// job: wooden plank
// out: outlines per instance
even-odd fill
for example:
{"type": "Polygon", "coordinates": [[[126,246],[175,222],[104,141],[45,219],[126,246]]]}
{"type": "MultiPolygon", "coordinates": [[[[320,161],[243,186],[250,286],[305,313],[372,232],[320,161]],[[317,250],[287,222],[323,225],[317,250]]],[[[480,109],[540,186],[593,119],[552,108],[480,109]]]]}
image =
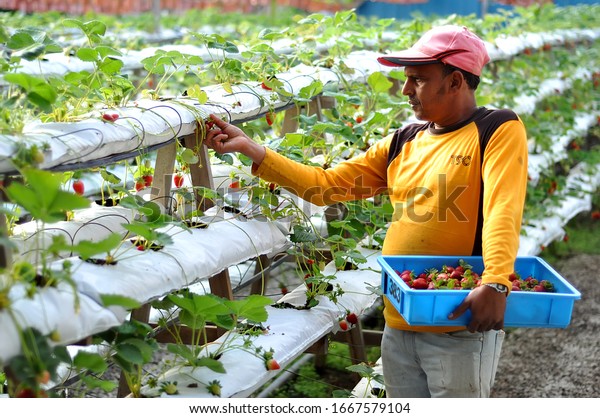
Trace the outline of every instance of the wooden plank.
{"type": "MultiPolygon", "coordinates": [[[[196,151],[199,158],[199,163],[190,166],[190,170],[191,180],[194,187],[202,187],[214,190],[214,182],[210,165],[210,160],[207,147],[201,144],[196,133],[183,137],[184,145],[185,147],[196,151]]],[[[205,210],[215,205],[213,201],[204,197],[200,190],[196,190],[195,195],[197,208],[201,210],[205,210]]]]}
{"type": "Polygon", "coordinates": [[[167,213],[171,213],[172,207],[171,189],[172,183],[172,179],[175,166],[177,148],[177,144],[174,142],[157,150],[157,156],[155,164],[152,192],[152,198],[159,201],[156,203],[161,203],[167,211],[167,213]]]}

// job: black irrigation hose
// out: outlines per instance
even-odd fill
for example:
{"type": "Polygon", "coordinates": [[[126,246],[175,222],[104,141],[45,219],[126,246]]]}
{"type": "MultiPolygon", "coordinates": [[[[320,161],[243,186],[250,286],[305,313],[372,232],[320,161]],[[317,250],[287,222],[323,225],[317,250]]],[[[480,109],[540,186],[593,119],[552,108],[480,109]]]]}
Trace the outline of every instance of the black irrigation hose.
{"type": "Polygon", "coordinates": [[[81,132],[94,131],[98,133],[100,138],[100,141],[98,145],[90,150],[89,150],[87,154],[79,154],[73,159],[78,158],[85,157],[92,154],[104,146],[104,132],[97,128],[84,128],[86,129],[81,129],[73,131],[59,135],[54,135],[50,137],[57,140],[63,144],[68,147],[66,142],[60,139],[66,137],[70,135],[76,134],[81,132]]]}

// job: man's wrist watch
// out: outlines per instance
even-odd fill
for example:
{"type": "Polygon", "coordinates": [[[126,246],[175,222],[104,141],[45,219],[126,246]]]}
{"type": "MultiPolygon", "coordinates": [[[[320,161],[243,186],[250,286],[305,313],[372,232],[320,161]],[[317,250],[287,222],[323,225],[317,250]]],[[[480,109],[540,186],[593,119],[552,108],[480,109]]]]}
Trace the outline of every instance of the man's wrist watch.
{"type": "Polygon", "coordinates": [[[484,283],[484,285],[492,288],[498,292],[501,293],[507,294],[508,292],[508,287],[505,285],[497,283],[484,283]]]}

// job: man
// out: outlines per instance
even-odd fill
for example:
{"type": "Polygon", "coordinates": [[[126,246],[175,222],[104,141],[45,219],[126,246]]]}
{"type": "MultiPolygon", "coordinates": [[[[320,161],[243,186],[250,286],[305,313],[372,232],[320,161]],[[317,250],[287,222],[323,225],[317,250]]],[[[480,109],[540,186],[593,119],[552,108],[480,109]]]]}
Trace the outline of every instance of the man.
{"type": "Polygon", "coordinates": [[[509,110],[491,110],[477,106],[475,96],[482,69],[489,59],[484,42],[463,26],[442,26],[430,30],[410,49],[378,58],[385,65],[405,67],[406,80],[402,90],[418,119],[427,122],[408,125],[370,147],[364,154],[326,170],[296,163],[252,141],[240,129],[213,116],[217,129],[211,130],[206,137],[206,144],[220,153],[240,152],[254,160],[253,173],[268,181],[275,182],[317,205],[364,198],[385,192],[389,193],[395,211],[382,248],[383,255],[482,255],[485,267],[482,276],[483,285],[472,290],[463,302],[449,317],[455,319],[470,309],[471,319],[467,326],[410,326],[386,299],[384,314],[386,322],[381,348],[383,372],[387,396],[392,397],[490,397],[504,334],[502,330],[507,295],[517,253],[527,181],[527,146],[525,128],[516,114],[509,110]]]}

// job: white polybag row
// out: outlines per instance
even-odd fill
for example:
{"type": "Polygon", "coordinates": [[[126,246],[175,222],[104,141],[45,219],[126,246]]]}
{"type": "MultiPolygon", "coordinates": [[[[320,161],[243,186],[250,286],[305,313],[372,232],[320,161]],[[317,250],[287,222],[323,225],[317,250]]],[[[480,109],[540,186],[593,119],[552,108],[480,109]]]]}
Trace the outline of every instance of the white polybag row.
{"type": "MultiPolygon", "coordinates": [[[[0,172],[13,172],[14,168],[11,159],[17,150],[17,144],[24,143],[37,146],[44,153],[44,161],[38,166],[42,169],[58,168],[62,165],[89,163],[109,157],[117,160],[119,155],[127,156],[148,148],[168,143],[176,138],[194,133],[198,128],[198,120],[206,118],[212,112],[233,122],[255,118],[271,109],[278,110],[293,104],[293,100],[261,88],[259,83],[243,83],[232,86],[232,92],[227,91],[222,85],[215,85],[204,88],[209,98],[208,102],[201,104],[196,100],[185,97],[178,97],[167,100],[157,100],[141,99],[133,102],[128,106],[115,109],[98,109],[78,122],[57,122],[47,123],[35,122],[27,124],[20,135],[0,135],[0,172]],[[119,114],[119,118],[113,122],[106,122],[101,115],[106,112],[119,114]]],[[[340,82],[340,77],[331,69],[308,66],[301,64],[276,77],[284,83],[284,89],[296,98],[301,90],[319,80],[323,85],[340,82]]],[[[350,80],[365,81],[369,74],[376,71],[390,71],[376,62],[376,53],[371,52],[368,58],[364,52],[348,62],[348,67],[357,70],[346,78],[350,80]]]]}
{"type": "Polygon", "coordinates": [[[592,194],[600,188],[600,165],[593,167],[581,163],[569,171],[565,189],[560,192],[562,199],[559,206],[552,206],[552,215],[547,217],[526,222],[522,227],[519,250],[518,255],[536,255],[553,242],[563,239],[565,235],[564,226],[577,215],[592,208],[592,194]]]}
{"type": "Polygon", "coordinates": [[[558,162],[568,158],[568,147],[572,141],[583,136],[592,127],[598,124],[597,120],[600,115],[599,111],[586,113],[580,113],[575,116],[573,127],[568,130],[566,134],[553,136],[550,138],[551,144],[550,149],[539,153],[534,153],[530,152],[528,158],[528,169],[529,183],[533,185],[537,184],[543,171],[558,162]]]}
{"type": "MultiPolygon", "coordinates": [[[[84,261],[76,257],[66,258],[72,263],[71,274],[76,286],[76,293],[62,281],[58,288],[42,288],[30,299],[19,284],[12,286],[10,291],[11,311],[18,323],[13,322],[11,315],[7,310],[0,311],[0,333],[5,337],[0,340],[0,361],[4,362],[20,352],[20,340],[15,328],[35,327],[45,334],[57,330],[62,345],[72,343],[121,323],[125,320],[128,311],[118,306],[103,307],[101,295],[118,295],[130,297],[142,304],[156,299],[210,277],[230,267],[264,254],[273,254],[287,250],[289,242],[283,228],[263,217],[246,218],[224,213],[205,219],[209,224],[208,228],[188,231],[178,227],[169,227],[161,230],[171,235],[174,242],[157,251],[139,251],[133,243],[125,242],[117,252],[117,265],[100,265],[84,261]],[[81,300],[81,307],[77,310],[74,303],[76,296],[81,300]]],[[[51,268],[61,271],[63,260],[51,262],[51,268]]]]}
{"type": "MultiPolygon", "coordinates": [[[[266,329],[266,333],[252,339],[254,347],[261,347],[267,351],[273,349],[273,358],[284,368],[322,337],[332,332],[342,332],[337,322],[346,315],[346,310],[361,314],[375,303],[378,296],[369,290],[368,286],[379,287],[381,282],[381,269],[377,261],[380,252],[363,249],[359,250],[367,257],[367,262],[358,266],[360,270],[336,271],[332,262],[324,268],[323,274],[336,274],[331,284],[339,284],[345,291],[336,304],[320,295],[318,305],[310,309],[301,310],[290,308],[267,307],[268,319],[262,324],[266,329]]],[[[212,397],[203,385],[217,379],[222,386],[221,397],[247,397],[279,372],[267,370],[263,359],[241,348],[225,350],[220,359],[226,370],[226,374],[216,373],[204,367],[175,366],[158,377],[158,384],[155,388],[145,387],[142,392],[148,396],[170,396],[158,391],[162,382],[177,382],[178,394],[171,396],[184,397],[212,397]]],[[[242,336],[228,332],[213,343],[206,346],[206,354],[213,352],[232,343],[239,345],[242,336]]],[[[296,306],[304,305],[306,285],[300,285],[277,302],[286,302],[296,306]]]]}

